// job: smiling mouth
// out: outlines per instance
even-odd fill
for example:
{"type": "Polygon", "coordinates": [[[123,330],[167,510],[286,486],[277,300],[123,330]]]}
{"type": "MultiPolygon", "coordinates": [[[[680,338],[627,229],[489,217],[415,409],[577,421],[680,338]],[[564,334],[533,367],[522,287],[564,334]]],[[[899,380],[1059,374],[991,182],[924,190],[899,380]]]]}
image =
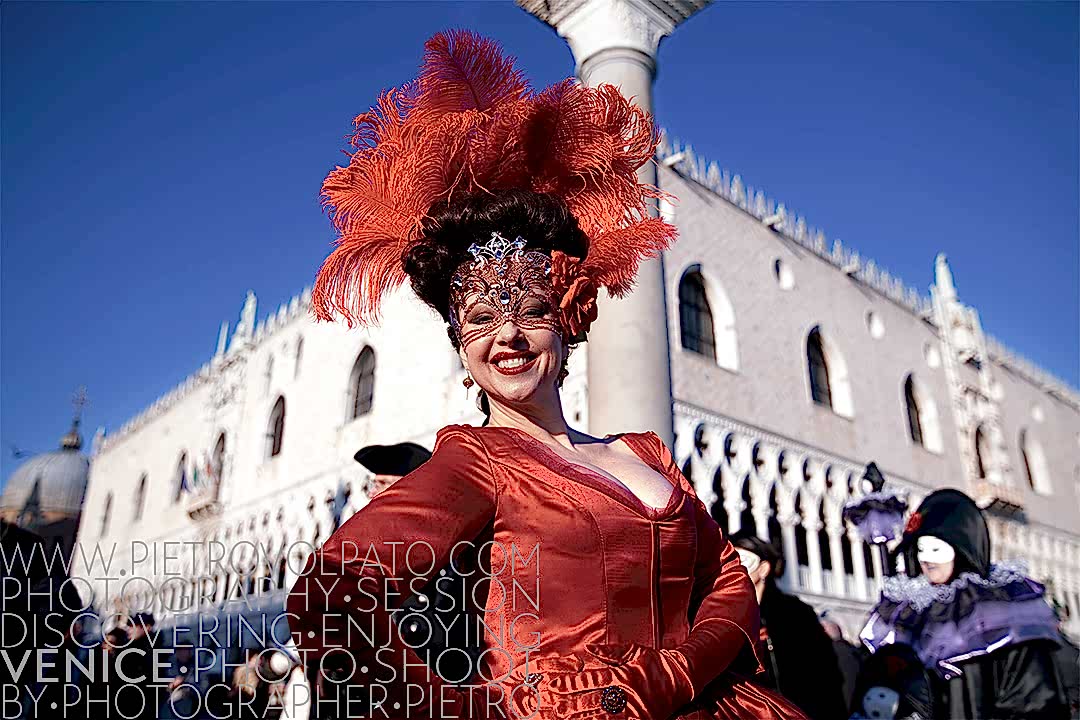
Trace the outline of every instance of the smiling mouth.
{"type": "Polygon", "coordinates": [[[530,353],[505,353],[497,355],[492,359],[491,363],[496,370],[501,374],[506,375],[515,375],[526,371],[534,365],[538,355],[530,353]]]}

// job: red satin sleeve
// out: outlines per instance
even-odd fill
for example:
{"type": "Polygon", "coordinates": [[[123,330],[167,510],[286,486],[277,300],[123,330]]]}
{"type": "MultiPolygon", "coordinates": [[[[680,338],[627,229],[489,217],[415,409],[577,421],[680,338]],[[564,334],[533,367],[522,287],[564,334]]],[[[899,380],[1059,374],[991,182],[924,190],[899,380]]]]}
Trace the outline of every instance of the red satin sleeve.
{"type": "Polygon", "coordinates": [[[760,624],[760,611],[753,585],[734,547],[727,539],[690,484],[683,476],[666,445],[657,437],[661,461],[671,477],[677,477],[683,489],[694,502],[697,539],[697,559],[694,570],[694,579],[689,608],[692,624],[688,639],[674,649],[686,659],[685,670],[691,681],[695,698],[705,686],[726,670],[737,669],[751,676],[762,670],[757,644],[760,624]],[[739,667],[733,667],[737,659],[739,667]]]}
{"type": "MultiPolygon", "coordinates": [[[[402,639],[389,615],[453,558],[457,558],[493,519],[498,500],[495,478],[482,443],[462,428],[440,431],[432,459],[382,492],[344,523],[311,557],[290,593],[286,605],[293,637],[308,667],[334,655],[347,655],[356,683],[368,686],[378,684],[389,693],[386,705],[404,701],[407,684],[414,700],[422,693],[436,702],[448,695],[460,699],[402,639]],[[366,665],[368,675],[358,671],[366,665]]],[[[436,706],[431,715],[437,717],[450,708],[436,706]]],[[[423,716],[414,707],[411,717],[423,716]]]]}

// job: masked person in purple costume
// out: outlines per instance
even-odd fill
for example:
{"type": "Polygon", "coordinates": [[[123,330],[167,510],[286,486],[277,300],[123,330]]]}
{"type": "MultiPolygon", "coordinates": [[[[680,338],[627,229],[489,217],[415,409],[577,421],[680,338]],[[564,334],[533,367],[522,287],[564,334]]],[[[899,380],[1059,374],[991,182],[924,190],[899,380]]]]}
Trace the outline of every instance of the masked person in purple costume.
{"type": "Polygon", "coordinates": [[[1068,717],[1065,698],[1051,657],[1059,642],[1054,615],[1044,596],[1043,586],[1026,576],[1018,565],[990,563],[990,538],[985,518],[972,499],[958,490],[946,489],[930,494],[911,517],[896,553],[903,555],[907,574],[887,578],[881,597],[860,637],[873,652],[888,644],[908,644],[930,672],[936,718],[995,718],[1055,720],[1068,717]]]}

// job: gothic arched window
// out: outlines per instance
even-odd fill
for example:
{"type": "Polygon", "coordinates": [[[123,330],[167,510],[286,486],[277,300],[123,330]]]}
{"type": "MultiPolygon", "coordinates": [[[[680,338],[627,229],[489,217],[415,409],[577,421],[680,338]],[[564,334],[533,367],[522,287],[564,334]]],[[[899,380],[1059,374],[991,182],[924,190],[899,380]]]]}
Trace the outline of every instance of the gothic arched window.
{"type": "Polygon", "coordinates": [[[143,474],[139,480],[134,498],[134,505],[133,520],[140,520],[143,514],[148,477],[146,474],[143,474]]]}
{"type": "Polygon", "coordinates": [[[350,391],[349,420],[354,419],[370,412],[372,408],[375,376],[375,353],[369,345],[363,349],[354,364],[350,377],[350,391]]]}
{"type": "Polygon", "coordinates": [[[211,471],[213,475],[214,482],[220,483],[222,479],[225,459],[226,443],[225,433],[221,433],[215,445],[211,460],[211,471]]]}
{"type": "Polygon", "coordinates": [[[829,373],[819,328],[815,327],[810,333],[807,339],[806,351],[812,398],[813,402],[826,407],[832,407],[832,400],[829,373]]]}
{"type": "Polygon", "coordinates": [[[285,423],[285,414],[286,410],[284,397],[278,397],[273,407],[270,417],[266,437],[267,441],[266,446],[266,457],[271,458],[280,454],[282,448],[285,423]]]}
{"type": "Polygon", "coordinates": [[[988,449],[986,436],[982,424],[976,428],[974,436],[974,445],[977,477],[980,479],[986,478],[986,453],[988,449]]]}
{"type": "Polygon", "coordinates": [[[683,275],[679,285],[679,306],[681,343],[683,348],[716,360],[716,349],[713,328],[713,317],[707,297],[704,280],[699,271],[692,270],[683,275]]]}
{"type": "Polygon", "coordinates": [[[920,410],[918,401],[916,395],[913,376],[909,374],[904,385],[904,393],[909,436],[913,442],[919,445],[924,445],[922,424],[920,416],[920,410]]]}
{"type": "Polygon", "coordinates": [[[182,453],[176,469],[174,480],[174,496],[173,501],[177,502],[185,491],[189,490],[189,483],[187,471],[188,462],[186,452],[182,453]]]}
{"type": "Polygon", "coordinates": [[[1051,490],[1051,484],[1044,452],[1040,444],[1027,430],[1026,428],[1020,431],[1019,443],[1026,479],[1030,487],[1036,492],[1042,494],[1049,494],[1051,490]]]}
{"type": "Polygon", "coordinates": [[[304,340],[301,336],[297,343],[295,354],[294,371],[294,378],[300,377],[299,376],[302,364],[304,344],[304,340]]]}
{"type": "Polygon", "coordinates": [[[106,497],[104,508],[102,516],[100,535],[103,536],[107,535],[110,519],[113,499],[113,495],[110,491],[106,497]]]}

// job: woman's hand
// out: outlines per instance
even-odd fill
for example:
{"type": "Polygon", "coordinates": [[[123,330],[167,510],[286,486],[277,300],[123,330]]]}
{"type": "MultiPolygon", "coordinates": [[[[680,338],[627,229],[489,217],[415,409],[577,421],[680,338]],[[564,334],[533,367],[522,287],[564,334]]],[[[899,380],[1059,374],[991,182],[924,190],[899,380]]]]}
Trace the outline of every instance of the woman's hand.
{"type": "Polygon", "coordinates": [[[663,720],[692,699],[693,689],[685,669],[685,660],[678,651],[653,649],[636,644],[597,645],[589,644],[584,652],[571,656],[541,659],[510,674],[516,688],[511,698],[518,717],[545,720],[581,720],[627,718],[646,720],[663,720]]]}

